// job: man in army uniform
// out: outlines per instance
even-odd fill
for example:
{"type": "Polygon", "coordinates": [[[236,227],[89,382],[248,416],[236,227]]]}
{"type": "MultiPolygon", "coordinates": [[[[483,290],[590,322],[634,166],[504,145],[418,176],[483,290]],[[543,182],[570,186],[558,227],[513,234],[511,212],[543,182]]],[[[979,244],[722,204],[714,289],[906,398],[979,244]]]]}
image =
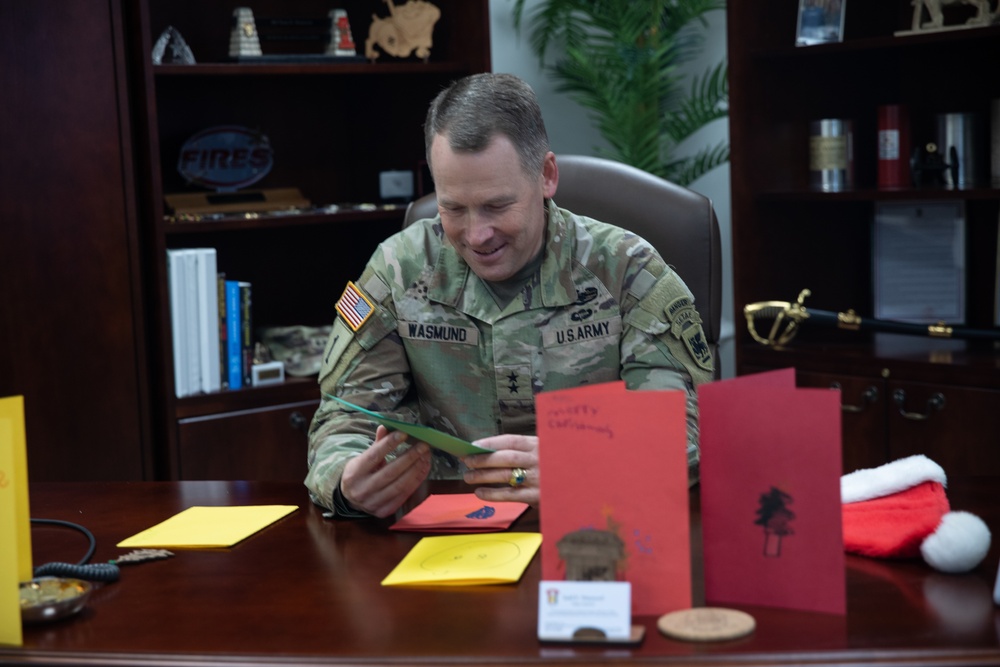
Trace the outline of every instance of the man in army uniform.
{"type": "MultiPolygon", "coordinates": [[[[455,82],[431,103],[425,127],[427,158],[435,183],[439,215],[414,224],[380,244],[358,281],[349,283],[336,306],[338,314],[325,351],[319,378],[322,392],[397,419],[422,423],[495,451],[458,460],[419,441],[401,447],[406,435],[374,426],[367,417],[332,400],[323,400],[310,427],[307,486],[314,501],[341,516],[389,516],[428,478],[464,478],[486,502],[516,500],[538,505],[539,485],[534,396],[540,392],[622,379],[630,389],[677,389],[687,392],[688,462],[694,480],[698,463],[696,385],[712,378],[713,367],[690,290],[649,244],[631,232],[559,209],[552,199],[557,190],[558,170],[534,94],[524,82],[511,75],[487,73],[455,82]]],[[[656,437],[655,421],[650,422],[650,437],[656,437]]]]}

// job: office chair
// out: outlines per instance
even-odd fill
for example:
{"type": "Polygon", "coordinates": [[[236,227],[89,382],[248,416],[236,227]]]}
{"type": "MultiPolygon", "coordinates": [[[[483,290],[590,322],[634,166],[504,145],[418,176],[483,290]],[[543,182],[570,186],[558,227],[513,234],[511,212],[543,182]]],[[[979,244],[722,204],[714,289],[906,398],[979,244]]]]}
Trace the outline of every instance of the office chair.
{"type": "MultiPolygon", "coordinates": [[[[721,321],[722,286],[721,238],[717,219],[711,201],[702,195],[631,166],[603,158],[575,155],[556,156],[559,172],[558,188],[553,199],[561,208],[633,231],[655,247],[667,263],[674,268],[693,293],[696,306],[703,321],[703,328],[714,357],[716,378],[720,378],[719,344],[721,321]]],[[[436,196],[430,193],[409,204],[404,219],[404,227],[419,219],[433,217],[437,214],[436,196]]]]}

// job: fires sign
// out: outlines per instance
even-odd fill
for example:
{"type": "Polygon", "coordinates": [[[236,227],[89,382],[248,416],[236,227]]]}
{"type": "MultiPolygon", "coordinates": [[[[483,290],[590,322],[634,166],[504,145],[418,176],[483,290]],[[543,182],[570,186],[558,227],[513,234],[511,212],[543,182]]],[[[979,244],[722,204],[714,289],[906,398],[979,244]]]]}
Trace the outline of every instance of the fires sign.
{"type": "Polygon", "coordinates": [[[178,161],[178,170],[187,181],[220,191],[231,191],[248,186],[262,179],[273,167],[273,155],[268,138],[262,132],[239,126],[216,126],[201,131],[189,138],[182,146],[178,161]]]}

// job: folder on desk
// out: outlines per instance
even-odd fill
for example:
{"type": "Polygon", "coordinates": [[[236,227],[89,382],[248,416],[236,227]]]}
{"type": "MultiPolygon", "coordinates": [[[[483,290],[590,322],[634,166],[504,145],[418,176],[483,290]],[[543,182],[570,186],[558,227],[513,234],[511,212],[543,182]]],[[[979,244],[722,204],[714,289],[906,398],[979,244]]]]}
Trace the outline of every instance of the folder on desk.
{"type": "Polygon", "coordinates": [[[117,544],[120,548],[216,548],[232,546],[296,510],[294,505],[254,505],[250,506],[193,506],[117,544]]]}
{"type": "Polygon", "coordinates": [[[793,368],[705,384],[699,387],[701,467],[700,484],[706,602],[757,605],[841,614],[846,613],[845,559],[842,540],[840,488],[841,462],[841,425],[840,392],[824,389],[796,389],[793,368]]]}
{"type": "Polygon", "coordinates": [[[517,583],[541,544],[542,536],[538,533],[505,532],[496,534],[449,535],[422,538],[382,582],[382,586],[463,586],[517,583]]]}

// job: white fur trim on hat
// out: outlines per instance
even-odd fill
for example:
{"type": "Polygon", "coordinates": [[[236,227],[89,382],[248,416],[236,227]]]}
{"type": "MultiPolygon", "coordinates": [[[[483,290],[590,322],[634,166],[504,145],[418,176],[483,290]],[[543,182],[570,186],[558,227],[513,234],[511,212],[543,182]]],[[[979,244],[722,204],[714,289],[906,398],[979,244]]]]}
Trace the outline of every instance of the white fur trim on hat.
{"type": "Polygon", "coordinates": [[[944,515],[937,529],[921,543],[921,555],[930,566],[942,572],[951,573],[962,573],[973,569],[983,560],[988,553],[991,541],[991,533],[981,518],[968,512],[956,511],[944,515]]]}
{"type": "Polygon", "coordinates": [[[946,476],[942,467],[923,455],[914,455],[893,461],[875,468],[857,470],[841,477],[841,494],[843,503],[850,503],[877,498],[897,493],[927,481],[939,482],[946,487],[946,476]]]}

